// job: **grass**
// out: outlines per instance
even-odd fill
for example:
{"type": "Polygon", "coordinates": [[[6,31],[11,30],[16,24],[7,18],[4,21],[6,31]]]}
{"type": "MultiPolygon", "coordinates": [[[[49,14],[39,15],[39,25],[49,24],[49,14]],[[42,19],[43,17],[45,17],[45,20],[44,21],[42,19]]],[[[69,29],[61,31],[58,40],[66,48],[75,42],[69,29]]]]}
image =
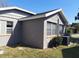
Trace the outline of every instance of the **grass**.
{"type": "Polygon", "coordinates": [[[0,55],[0,57],[9,57],[14,58],[12,57],[17,57],[30,58],[28,57],[33,58],[38,58],[38,57],[42,58],[47,57],[45,58],[52,57],[61,57],[61,53],[59,49],[46,49],[44,50],[40,49],[36,49],[27,47],[24,47],[23,46],[24,50],[19,50],[17,46],[17,48],[12,48],[8,47],[3,49],[6,51],[3,55],[0,55]]]}
{"type": "Polygon", "coordinates": [[[71,37],[74,38],[79,38],[79,34],[71,34],[71,37]]]}
{"type": "Polygon", "coordinates": [[[17,49],[20,47],[13,48],[9,47],[2,47],[0,48],[4,48],[2,49],[6,52],[4,54],[0,55],[0,58],[4,58],[2,57],[7,58],[62,58],[63,57],[62,50],[67,48],[71,48],[67,46],[60,46],[56,48],[50,48],[42,50],[44,49],[38,49],[26,47],[21,47],[24,49],[22,50],[17,49]]]}
{"type": "MultiPolygon", "coordinates": [[[[68,58],[73,57],[74,58],[75,57],[79,57],[79,51],[78,53],[79,49],[79,45],[75,45],[77,46],[73,45],[71,46],[59,46],[55,48],[39,49],[38,49],[27,47],[21,47],[24,49],[19,49],[19,47],[13,48],[5,46],[7,47],[0,47],[0,49],[4,50],[5,51],[4,54],[0,54],[0,58],[65,58],[70,57],[68,58]]],[[[74,34],[76,35],[72,35],[72,37],[78,38],[79,36],[78,34],[74,34]]]]}

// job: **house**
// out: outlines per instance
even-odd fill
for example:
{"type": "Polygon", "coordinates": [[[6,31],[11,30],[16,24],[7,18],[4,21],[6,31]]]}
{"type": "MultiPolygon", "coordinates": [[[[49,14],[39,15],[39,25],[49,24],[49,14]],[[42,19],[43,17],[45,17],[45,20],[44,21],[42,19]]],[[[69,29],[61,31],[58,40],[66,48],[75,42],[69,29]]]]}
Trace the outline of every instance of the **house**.
{"type": "Polygon", "coordinates": [[[22,27],[21,22],[19,22],[20,18],[27,17],[28,17],[36,14],[27,10],[22,9],[17,7],[6,7],[4,8],[0,8],[0,46],[4,46],[10,44],[8,45],[12,44],[10,45],[15,45],[16,43],[21,41],[21,25],[22,27]]]}
{"type": "Polygon", "coordinates": [[[18,45],[16,44],[21,43],[27,46],[28,45],[34,47],[41,48],[43,49],[48,48],[48,43],[49,45],[50,40],[53,40],[51,39],[58,35],[61,35],[64,31],[65,27],[68,23],[67,20],[64,15],[62,9],[57,9],[42,13],[39,13],[37,14],[23,9],[15,7],[8,7],[6,8],[1,8],[0,11],[0,44],[1,46],[8,45],[18,45]]]}

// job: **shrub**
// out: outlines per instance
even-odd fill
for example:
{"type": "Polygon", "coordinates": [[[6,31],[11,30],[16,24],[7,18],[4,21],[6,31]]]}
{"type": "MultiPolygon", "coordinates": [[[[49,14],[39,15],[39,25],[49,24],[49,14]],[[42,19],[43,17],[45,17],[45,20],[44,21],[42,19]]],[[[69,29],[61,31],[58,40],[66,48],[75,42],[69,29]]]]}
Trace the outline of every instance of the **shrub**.
{"type": "Polygon", "coordinates": [[[68,29],[67,27],[65,33],[67,34],[71,34],[73,32],[71,28],[68,27],[68,29]]]}
{"type": "Polygon", "coordinates": [[[53,39],[49,42],[49,43],[48,47],[53,48],[51,47],[56,47],[62,44],[62,42],[63,38],[61,37],[57,37],[53,39]]]}

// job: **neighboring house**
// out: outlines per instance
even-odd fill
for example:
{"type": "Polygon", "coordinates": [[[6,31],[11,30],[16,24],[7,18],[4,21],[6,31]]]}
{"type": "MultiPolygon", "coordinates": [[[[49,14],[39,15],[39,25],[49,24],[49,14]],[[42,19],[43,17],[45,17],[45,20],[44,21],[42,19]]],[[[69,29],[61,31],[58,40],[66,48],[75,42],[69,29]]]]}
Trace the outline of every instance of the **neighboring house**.
{"type": "Polygon", "coordinates": [[[15,7],[8,7],[6,8],[1,8],[0,11],[0,44],[1,46],[8,45],[16,45],[20,43],[25,44],[26,46],[28,45],[33,47],[42,48],[44,49],[47,48],[50,41],[51,39],[52,41],[52,38],[58,35],[61,35],[64,31],[65,27],[68,23],[67,20],[64,15],[62,9],[57,9],[50,11],[42,13],[37,14],[29,11],[27,11],[23,9],[15,7]]]}
{"type": "Polygon", "coordinates": [[[79,33],[79,23],[72,23],[71,25],[70,23],[70,27],[71,29],[73,34],[75,34],[79,33]]]}

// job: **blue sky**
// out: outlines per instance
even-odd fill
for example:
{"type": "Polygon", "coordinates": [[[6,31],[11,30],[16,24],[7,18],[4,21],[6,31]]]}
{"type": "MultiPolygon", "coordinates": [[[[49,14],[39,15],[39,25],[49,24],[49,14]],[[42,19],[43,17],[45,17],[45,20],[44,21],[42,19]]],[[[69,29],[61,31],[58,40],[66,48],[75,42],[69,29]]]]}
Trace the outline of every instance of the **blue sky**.
{"type": "Polygon", "coordinates": [[[7,0],[7,3],[10,5],[20,7],[31,11],[37,13],[43,12],[55,9],[60,8],[62,8],[64,11],[64,13],[69,22],[70,23],[75,22],[74,18],[77,13],[79,10],[78,11],[79,5],[79,0],[7,0]]]}

